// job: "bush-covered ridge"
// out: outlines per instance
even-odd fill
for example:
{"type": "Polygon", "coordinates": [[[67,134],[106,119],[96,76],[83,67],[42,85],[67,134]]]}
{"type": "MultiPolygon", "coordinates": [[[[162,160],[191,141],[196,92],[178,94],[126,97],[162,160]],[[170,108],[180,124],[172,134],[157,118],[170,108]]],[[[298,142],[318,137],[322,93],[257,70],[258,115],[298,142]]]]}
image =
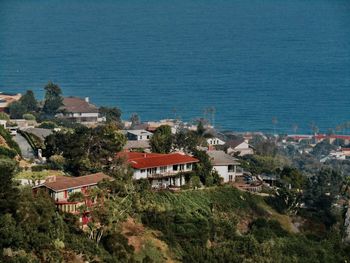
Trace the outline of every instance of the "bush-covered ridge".
{"type": "Polygon", "coordinates": [[[164,192],[154,193],[147,193],[144,197],[145,206],[141,213],[142,221],[148,227],[161,231],[161,238],[165,240],[175,255],[176,259],[185,262],[326,262],[344,262],[350,258],[349,247],[344,246],[339,235],[336,231],[328,233],[321,242],[313,238],[309,238],[302,233],[296,234],[290,232],[288,226],[281,226],[284,222],[280,220],[282,216],[269,207],[261,197],[242,192],[230,187],[217,187],[203,190],[194,190],[177,193],[164,192]],[[244,234],[238,227],[243,220],[249,225],[244,234]]]}

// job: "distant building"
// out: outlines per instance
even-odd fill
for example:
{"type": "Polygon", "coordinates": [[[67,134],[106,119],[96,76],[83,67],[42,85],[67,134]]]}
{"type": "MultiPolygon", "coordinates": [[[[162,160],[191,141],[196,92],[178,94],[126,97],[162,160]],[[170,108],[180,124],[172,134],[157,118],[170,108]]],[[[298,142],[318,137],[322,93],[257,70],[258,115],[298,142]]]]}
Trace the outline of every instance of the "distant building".
{"type": "Polygon", "coordinates": [[[89,219],[89,209],[98,201],[92,199],[89,195],[89,191],[93,188],[97,187],[97,184],[103,180],[112,180],[112,178],[102,173],[96,173],[88,175],[77,177],[58,176],[54,176],[48,177],[44,183],[40,185],[33,187],[34,193],[41,189],[45,189],[49,194],[55,202],[57,208],[64,212],[68,212],[74,214],[79,214],[79,206],[85,205],[87,208],[80,219],[82,224],[88,223],[89,219]],[[84,201],[68,201],[70,196],[74,193],[82,193],[84,197],[84,201]]]}
{"type": "Polygon", "coordinates": [[[223,180],[224,183],[230,182],[234,182],[235,180],[236,175],[242,175],[242,171],[241,169],[237,169],[239,165],[238,159],[235,158],[227,154],[223,151],[218,151],[214,150],[216,151],[208,151],[207,153],[210,158],[211,164],[213,165],[213,169],[218,172],[218,173],[223,180]]]}
{"type": "Polygon", "coordinates": [[[11,119],[11,123],[16,124],[19,129],[30,128],[34,128],[37,124],[36,120],[32,120],[18,119],[11,119]]]}
{"type": "Polygon", "coordinates": [[[21,94],[17,93],[19,94],[4,93],[0,92],[0,112],[9,112],[9,105],[14,102],[19,100],[21,98],[21,94]]]}
{"type": "Polygon", "coordinates": [[[127,131],[126,135],[128,140],[134,141],[145,140],[149,140],[153,135],[154,134],[150,132],[145,130],[127,130],[127,131]]]}
{"type": "Polygon", "coordinates": [[[221,140],[220,138],[214,137],[212,138],[208,138],[207,141],[208,145],[210,146],[225,145],[225,141],[221,140]]]}
{"type": "Polygon", "coordinates": [[[341,148],[341,150],[346,157],[350,157],[350,148],[341,148]]]}
{"type": "Polygon", "coordinates": [[[164,154],[150,153],[128,152],[123,152],[118,154],[118,157],[126,159],[133,169],[134,173],[133,177],[135,180],[142,179],[148,179],[150,182],[152,187],[155,188],[179,187],[185,184],[185,178],[184,173],[192,171],[194,164],[198,162],[197,159],[187,155],[179,153],[164,154]]]}
{"type": "Polygon", "coordinates": [[[230,154],[240,153],[239,154],[239,156],[242,156],[250,154],[254,154],[254,152],[253,148],[249,145],[247,141],[243,139],[238,139],[236,140],[231,140],[227,142],[226,143],[225,145],[227,149],[227,153],[230,154]]]}
{"type": "Polygon", "coordinates": [[[99,109],[94,105],[89,102],[89,98],[87,97],[84,99],[76,97],[65,97],[63,100],[63,106],[61,107],[62,113],[58,114],[57,113],[57,117],[67,119],[78,123],[89,124],[94,124],[98,122],[99,118],[99,109]]]}

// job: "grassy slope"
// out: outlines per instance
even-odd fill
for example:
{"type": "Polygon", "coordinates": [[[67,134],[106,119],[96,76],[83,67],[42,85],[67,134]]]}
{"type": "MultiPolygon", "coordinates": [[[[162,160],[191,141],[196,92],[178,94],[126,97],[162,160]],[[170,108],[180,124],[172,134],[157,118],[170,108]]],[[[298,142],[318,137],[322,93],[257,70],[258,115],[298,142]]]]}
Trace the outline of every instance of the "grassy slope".
{"type": "MultiPolygon", "coordinates": [[[[166,192],[155,192],[147,193],[143,198],[143,206],[144,212],[149,212],[154,215],[157,221],[157,215],[172,213],[176,219],[175,222],[169,222],[169,224],[176,225],[188,225],[187,218],[194,218],[194,222],[199,222],[201,218],[206,219],[210,218],[217,214],[223,215],[226,219],[231,220],[237,227],[237,232],[232,234],[241,234],[247,231],[249,223],[259,217],[277,220],[286,231],[290,232],[294,232],[294,227],[289,217],[278,213],[266,204],[262,197],[245,192],[240,191],[230,186],[226,186],[197,190],[189,190],[176,193],[166,192]]],[[[177,262],[181,257],[181,250],[172,244],[165,237],[170,234],[162,232],[162,228],[145,222],[145,224],[139,224],[139,231],[130,231],[126,235],[131,243],[135,248],[138,260],[142,260],[146,254],[156,261],[159,252],[163,256],[164,262],[177,262]],[[161,230],[156,232],[154,229],[161,230]]],[[[181,228],[175,229],[174,232],[181,232],[181,228]]],[[[185,233],[189,230],[185,228],[185,233]]]]}

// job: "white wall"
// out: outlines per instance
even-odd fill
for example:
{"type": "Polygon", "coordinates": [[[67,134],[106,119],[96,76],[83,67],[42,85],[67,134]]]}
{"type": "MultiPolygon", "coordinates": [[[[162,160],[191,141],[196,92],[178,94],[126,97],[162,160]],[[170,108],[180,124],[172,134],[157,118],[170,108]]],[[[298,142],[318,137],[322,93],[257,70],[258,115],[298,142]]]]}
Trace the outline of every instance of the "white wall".
{"type": "Polygon", "coordinates": [[[185,185],[185,177],[183,176],[177,176],[179,177],[166,178],[152,179],[151,184],[152,188],[156,188],[174,186],[179,187],[185,185]]]}
{"type": "Polygon", "coordinates": [[[226,165],[221,165],[219,166],[213,166],[213,170],[216,170],[220,176],[222,179],[223,177],[223,182],[225,183],[230,181],[230,174],[232,177],[232,181],[235,181],[235,172],[229,172],[228,170],[228,166],[226,165]]]}
{"type": "Polygon", "coordinates": [[[98,117],[98,113],[75,113],[71,114],[71,116],[76,117],[93,117],[97,118],[98,117]]]}

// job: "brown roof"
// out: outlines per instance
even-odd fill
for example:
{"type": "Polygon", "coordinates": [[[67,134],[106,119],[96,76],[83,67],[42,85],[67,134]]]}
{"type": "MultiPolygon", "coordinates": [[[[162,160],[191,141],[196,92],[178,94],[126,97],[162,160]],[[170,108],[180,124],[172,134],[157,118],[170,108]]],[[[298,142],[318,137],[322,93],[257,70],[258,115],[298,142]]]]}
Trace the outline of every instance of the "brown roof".
{"type": "Polygon", "coordinates": [[[78,188],[85,186],[95,185],[104,179],[106,179],[111,180],[112,178],[108,176],[103,173],[94,173],[96,174],[92,174],[84,176],[77,177],[57,176],[48,178],[44,184],[43,184],[39,186],[44,186],[57,192],[58,191],[62,191],[62,190],[78,188]]]}
{"type": "Polygon", "coordinates": [[[230,140],[226,142],[226,145],[232,148],[235,148],[246,140],[242,139],[237,139],[235,140],[230,140]]]}
{"type": "Polygon", "coordinates": [[[219,151],[213,150],[211,151],[207,151],[207,153],[210,158],[211,163],[215,166],[228,165],[239,165],[238,159],[231,156],[227,154],[223,151],[219,151]]]}
{"type": "Polygon", "coordinates": [[[91,104],[84,99],[76,97],[65,97],[63,100],[63,104],[62,109],[72,113],[98,113],[99,111],[97,107],[95,105],[91,104]]]}

